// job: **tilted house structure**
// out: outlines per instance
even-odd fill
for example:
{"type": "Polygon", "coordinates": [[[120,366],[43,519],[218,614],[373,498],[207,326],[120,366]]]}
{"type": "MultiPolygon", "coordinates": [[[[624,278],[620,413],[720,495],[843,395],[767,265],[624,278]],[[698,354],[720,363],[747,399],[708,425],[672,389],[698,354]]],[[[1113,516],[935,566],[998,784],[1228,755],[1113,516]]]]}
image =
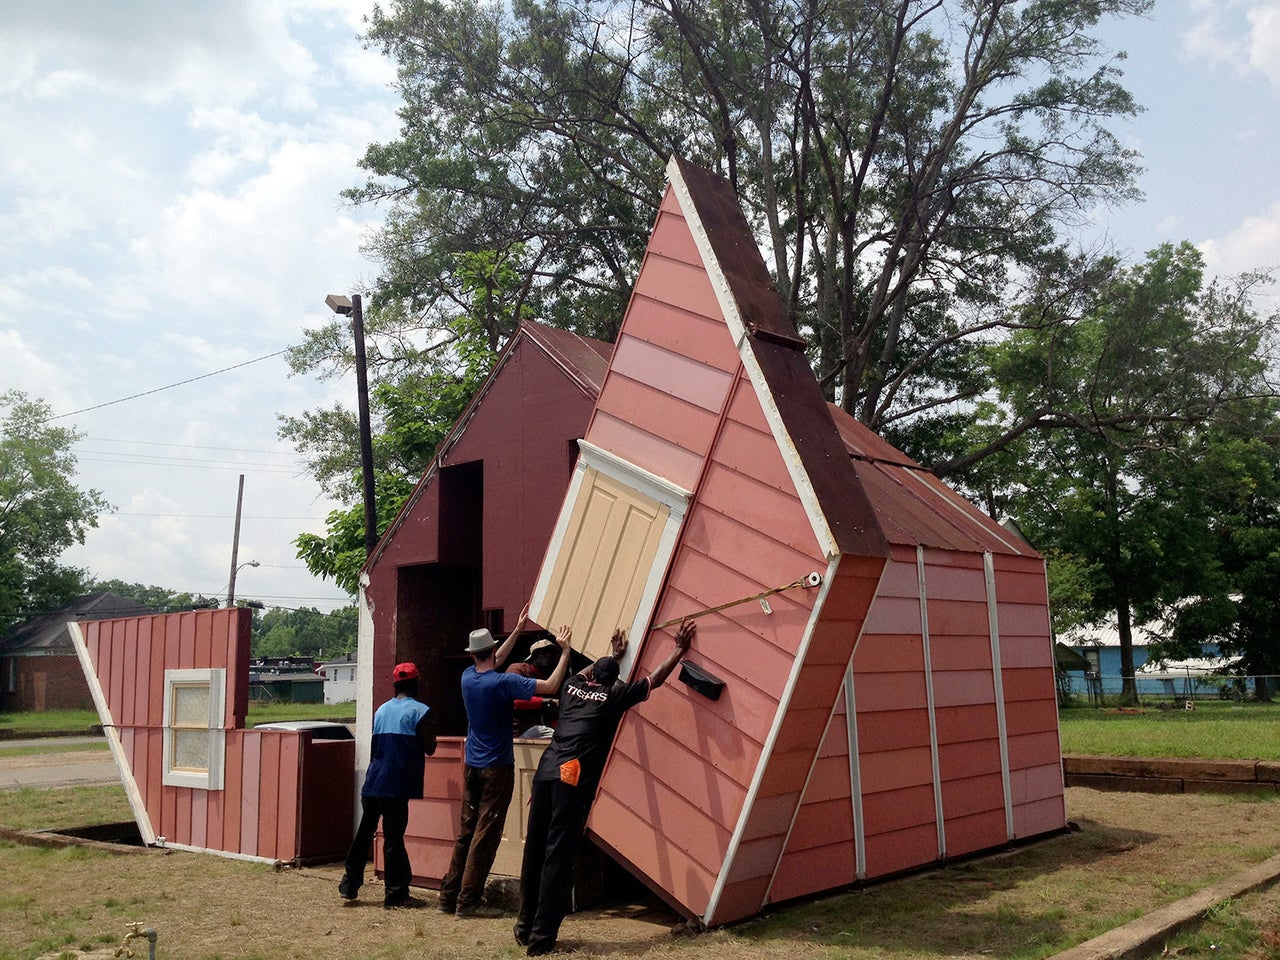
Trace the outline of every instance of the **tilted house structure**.
{"type": "MultiPolygon", "coordinates": [[[[640,642],[653,625],[791,583],[798,586],[703,617],[684,678],[625,715],[587,825],[594,839],[683,913],[712,925],[747,917],[772,903],[1065,827],[1044,566],[1039,556],[892,447],[825,403],[729,184],[677,158],[668,167],[669,185],[535,591],[533,615],[540,624],[569,622],[591,656],[606,652],[611,630],[621,624],[640,642]]],[[[648,672],[668,651],[670,627],[631,647],[627,670],[648,672]]]]}
{"type": "MultiPolygon", "coordinates": [[[[604,653],[616,625],[629,629],[628,675],[645,674],[668,654],[673,621],[709,608],[681,673],[623,719],[587,824],[596,843],[684,914],[712,926],[751,916],[764,906],[1061,829],[1065,821],[1044,565],[1034,551],[857,422],[825,402],[728,183],[677,159],[617,343],[613,348],[534,324],[522,325],[362,572],[356,751],[314,765],[309,737],[244,730],[248,611],[217,611],[89,624],[78,647],[144,830],[187,846],[271,859],[302,858],[318,779],[349,837],[376,704],[391,695],[391,666],[409,659],[423,667],[423,696],[436,712],[440,745],[426,768],[424,799],[411,803],[406,839],[417,882],[433,886],[444,873],[458,824],[465,720],[459,689],[467,633],[478,624],[503,634],[530,593],[536,623],[574,626],[575,644],[591,657],[604,653]]],[[[542,743],[517,740],[518,785],[496,871],[518,872],[525,791],[542,743]]]]}
{"type": "MultiPolygon", "coordinates": [[[[459,823],[466,719],[460,691],[460,675],[472,659],[464,651],[469,631],[483,624],[502,637],[527,601],[577,455],[576,445],[588,422],[606,369],[611,345],[526,320],[508,342],[487,379],[437,451],[434,459],[369,559],[364,570],[358,664],[357,717],[358,770],[367,766],[373,709],[392,694],[391,671],[396,662],[413,661],[422,667],[421,698],[433,707],[438,743],[436,754],[428,759],[423,800],[412,802],[406,841],[417,882],[436,885],[446,872],[459,823]]],[[[521,780],[508,817],[507,837],[495,866],[499,873],[518,873],[528,783],[521,780]]],[[[529,742],[516,747],[522,767],[534,765],[544,744],[529,742]]],[[[537,634],[530,632],[516,655],[521,658],[537,634]]],[[[375,845],[375,864],[381,869],[381,842],[375,845]]]]}

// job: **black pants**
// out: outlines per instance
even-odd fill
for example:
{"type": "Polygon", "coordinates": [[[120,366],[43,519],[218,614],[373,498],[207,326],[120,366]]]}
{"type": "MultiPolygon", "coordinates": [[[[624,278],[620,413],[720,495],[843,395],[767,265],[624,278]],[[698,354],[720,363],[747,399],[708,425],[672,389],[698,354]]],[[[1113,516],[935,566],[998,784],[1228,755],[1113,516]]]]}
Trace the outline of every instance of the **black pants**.
{"type": "Polygon", "coordinates": [[[500,766],[483,768],[464,767],[464,790],[460,829],[448,871],[442,880],[439,894],[441,907],[446,910],[475,906],[481,902],[487,878],[501,841],[507,812],[514,789],[514,766],[500,766]]]}
{"type": "Polygon", "coordinates": [[[385,798],[362,796],[360,823],[345,862],[345,872],[340,888],[342,895],[354,899],[363,881],[363,874],[368,852],[380,819],[383,827],[385,902],[393,905],[408,898],[411,875],[411,867],[404,841],[408,817],[408,800],[401,798],[385,798]]]}
{"type": "Polygon", "coordinates": [[[515,932],[519,940],[527,944],[531,953],[547,952],[555,946],[560,925],[571,904],[574,864],[584,828],[587,810],[585,791],[558,780],[534,782],[520,880],[520,908],[515,932]]]}

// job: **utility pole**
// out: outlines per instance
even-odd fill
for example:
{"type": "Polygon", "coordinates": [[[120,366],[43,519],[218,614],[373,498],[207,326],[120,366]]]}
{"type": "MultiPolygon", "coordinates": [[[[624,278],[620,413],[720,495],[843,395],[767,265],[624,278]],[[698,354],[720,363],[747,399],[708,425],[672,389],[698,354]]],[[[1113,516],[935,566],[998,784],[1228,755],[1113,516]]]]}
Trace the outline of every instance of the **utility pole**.
{"type": "Polygon", "coordinates": [[[374,476],[368,394],[364,327],[361,296],[355,293],[349,298],[344,295],[331,295],[326,296],[326,303],[337,315],[351,315],[357,384],[358,416],[363,492],[364,520],[364,537],[366,556],[371,555],[378,541],[374,483],[374,476]]]}
{"type": "Polygon", "coordinates": [[[240,474],[239,478],[237,502],[236,509],[230,572],[226,605],[229,608],[234,606],[235,584],[237,571],[238,549],[240,534],[241,518],[244,484],[244,475],[240,474]]]}

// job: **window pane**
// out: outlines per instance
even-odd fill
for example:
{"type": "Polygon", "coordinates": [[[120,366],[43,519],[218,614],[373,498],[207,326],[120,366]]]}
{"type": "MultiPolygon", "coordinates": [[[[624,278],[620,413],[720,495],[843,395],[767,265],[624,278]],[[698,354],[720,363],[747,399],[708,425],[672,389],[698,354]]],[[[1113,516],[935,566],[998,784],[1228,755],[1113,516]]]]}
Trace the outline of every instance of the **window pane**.
{"type": "Polygon", "coordinates": [[[173,686],[174,698],[172,720],[173,726],[192,726],[209,727],[209,708],[210,692],[208,683],[173,686]]]}
{"type": "Polygon", "coordinates": [[[173,767],[191,770],[207,770],[209,762],[209,733],[205,730],[193,730],[175,729],[173,733],[173,767]]]}

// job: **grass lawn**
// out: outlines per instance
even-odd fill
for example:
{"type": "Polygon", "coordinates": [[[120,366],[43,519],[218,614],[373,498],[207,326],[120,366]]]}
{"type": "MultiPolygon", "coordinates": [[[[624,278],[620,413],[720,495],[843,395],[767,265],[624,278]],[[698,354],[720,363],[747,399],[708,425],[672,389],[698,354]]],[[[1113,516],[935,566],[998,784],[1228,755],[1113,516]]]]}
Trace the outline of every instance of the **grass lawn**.
{"type": "MultiPolygon", "coordinates": [[[[39,733],[83,732],[100,722],[95,710],[51,710],[39,712],[0,713],[0,735],[19,738],[39,733]]],[[[344,721],[353,721],[355,717],[355,702],[335,704],[274,702],[268,703],[250,702],[246,724],[250,727],[263,722],[310,719],[344,721]]]]}
{"type": "Polygon", "coordinates": [[[1228,701],[1195,702],[1195,710],[1173,709],[1163,710],[1151,705],[1137,711],[1092,708],[1086,706],[1063,708],[1059,712],[1063,753],[1108,756],[1186,757],[1217,759],[1280,760],[1280,703],[1235,703],[1228,701]]]}

